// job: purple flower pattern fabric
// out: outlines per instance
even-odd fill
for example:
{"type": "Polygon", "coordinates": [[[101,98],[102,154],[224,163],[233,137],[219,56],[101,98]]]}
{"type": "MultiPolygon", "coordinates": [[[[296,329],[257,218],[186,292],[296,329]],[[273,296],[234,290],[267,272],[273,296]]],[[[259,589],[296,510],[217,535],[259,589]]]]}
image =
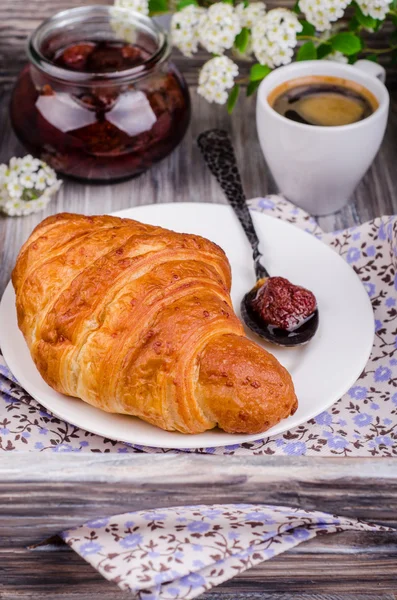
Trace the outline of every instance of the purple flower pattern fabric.
{"type": "Polygon", "coordinates": [[[123,590],[131,591],[137,600],[190,600],[259,563],[267,560],[315,536],[348,530],[371,531],[387,531],[387,528],[316,511],[310,512],[295,508],[266,505],[203,505],[134,512],[94,520],[62,533],[63,540],[107,579],[117,584],[123,590]]]}
{"type": "MultiPolygon", "coordinates": [[[[321,239],[342,256],[355,270],[361,279],[371,299],[375,317],[375,342],[369,362],[359,379],[342,399],[310,421],[280,435],[241,445],[232,445],[222,448],[205,448],[194,452],[218,454],[237,454],[317,455],[328,456],[397,456],[397,217],[384,217],[344,231],[328,234],[323,233],[310,216],[277,195],[251,201],[252,208],[291,222],[321,239]]],[[[172,452],[176,451],[138,447],[102,438],[57,419],[46,411],[21,388],[13,377],[0,354],[0,450],[10,451],[19,450],[62,452],[172,452]]]]}

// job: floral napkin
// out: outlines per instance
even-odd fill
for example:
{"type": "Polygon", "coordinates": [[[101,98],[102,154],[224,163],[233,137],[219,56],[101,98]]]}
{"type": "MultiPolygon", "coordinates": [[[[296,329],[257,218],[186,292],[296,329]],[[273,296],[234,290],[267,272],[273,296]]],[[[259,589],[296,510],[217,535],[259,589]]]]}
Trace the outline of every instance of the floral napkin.
{"type": "MultiPolygon", "coordinates": [[[[374,311],[376,332],[374,345],[369,362],[355,385],[332,407],[308,422],[282,434],[254,442],[220,448],[205,448],[194,452],[218,454],[260,454],[342,456],[397,456],[397,217],[383,217],[356,227],[329,234],[324,233],[310,216],[278,195],[250,201],[252,209],[286,220],[318,237],[335,249],[355,270],[361,279],[371,299],[374,311]]],[[[20,450],[66,452],[171,452],[167,450],[140,447],[112,441],[87,432],[54,417],[47,412],[20,387],[9,371],[0,353],[0,450],[20,450]]]]}
{"type": "Polygon", "coordinates": [[[123,590],[131,591],[137,600],[190,600],[250,568],[318,535],[350,530],[365,531],[392,531],[386,527],[365,523],[359,520],[333,516],[326,513],[269,505],[239,505],[189,506],[127,513],[93,520],[60,534],[64,541],[107,579],[117,584],[123,590]]]}

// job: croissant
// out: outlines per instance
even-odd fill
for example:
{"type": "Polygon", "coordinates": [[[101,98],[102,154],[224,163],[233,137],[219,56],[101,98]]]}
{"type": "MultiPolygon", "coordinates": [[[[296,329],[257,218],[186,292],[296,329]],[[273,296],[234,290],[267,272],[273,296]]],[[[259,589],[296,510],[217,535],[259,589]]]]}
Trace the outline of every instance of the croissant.
{"type": "Polygon", "coordinates": [[[12,276],[16,297],[18,324],[25,338],[34,361],[44,380],[60,393],[76,397],[107,412],[133,415],[166,430],[194,434],[219,426],[228,433],[257,433],[265,431],[296,410],[297,401],[290,375],[271,354],[245,337],[242,325],[234,313],[230,297],[231,273],[226,255],[217,245],[199,236],[176,233],[165,229],[111,216],[86,216],[64,213],[47,218],[38,225],[20,251],[12,276]]]}

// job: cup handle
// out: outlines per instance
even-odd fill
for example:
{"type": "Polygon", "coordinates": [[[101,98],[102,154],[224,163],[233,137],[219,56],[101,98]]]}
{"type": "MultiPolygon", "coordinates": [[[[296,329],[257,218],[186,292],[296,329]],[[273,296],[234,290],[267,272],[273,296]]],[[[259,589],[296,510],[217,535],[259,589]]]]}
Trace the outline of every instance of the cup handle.
{"type": "Polygon", "coordinates": [[[369,60],[361,59],[356,61],[353,66],[366,73],[377,78],[384,84],[386,80],[386,72],[384,68],[379,64],[369,60]]]}

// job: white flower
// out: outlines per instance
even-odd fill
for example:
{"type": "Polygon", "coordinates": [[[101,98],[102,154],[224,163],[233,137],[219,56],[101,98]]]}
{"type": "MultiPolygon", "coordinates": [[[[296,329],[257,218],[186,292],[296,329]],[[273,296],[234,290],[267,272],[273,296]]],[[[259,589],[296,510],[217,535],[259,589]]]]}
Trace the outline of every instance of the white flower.
{"type": "Polygon", "coordinates": [[[278,51],[273,54],[272,57],[274,64],[279,65],[285,65],[290,63],[292,59],[293,55],[293,49],[289,48],[285,48],[279,47],[278,51]]]}
{"type": "Polygon", "coordinates": [[[54,170],[47,166],[45,166],[43,170],[45,174],[46,178],[46,182],[47,186],[51,186],[57,181],[56,174],[54,170]]]}
{"type": "Polygon", "coordinates": [[[44,190],[47,186],[47,177],[46,172],[42,169],[40,169],[38,173],[37,173],[35,185],[36,190],[40,190],[40,191],[44,190]]]}
{"type": "Polygon", "coordinates": [[[59,190],[62,182],[58,180],[54,171],[46,163],[30,156],[22,158],[11,158],[9,165],[0,165],[0,210],[11,216],[16,216],[28,214],[42,210],[48,203],[51,199],[52,195],[59,190]]]}
{"type": "Polygon", "coordinates": [[[389,11],[389,7],[392,1],[393,0],[356,0],[361,9],[364,15],[369,16],[375,19],[384,20],[386,16],[389,11]]]}
{"type": "Polygon", "coordinates": [[[312,24],[318,31],[325,31],[331,29],[332,23],[343,17],[345,10],[350,3],[350,0],[300,0],[299,7],[304,14],[308,22],[312,24]]]}
{"type": "Polygon", "coordinates": [[[114,0],[114,7],[119,8],[129,9],[132,11],[140,13],[144,15],[149,15],[149,8],[147,0],[114,0]]]}
{"type": "Polygon", "coordinates": [[[348,58],[342,53],[338,51],[334,51],[326,56],[325,59],[340,63],[347,64],[348,62],[348,58]]]}
{"type": "Polygon", "coordinates": [[[126,18],[124,11],[119,9],[128,9],[146,16],[149,16],[149,9],[148,0],[114,0],[114,7],[111,7],[110,13],[111,17],[110,24],[113,31],[119,39],[131,44],[136,43],[137,37],[136,26],[126,18]]]}
{"type": "Polygon", "coordinates": [[[189,5],[177,12],[172,16],[171,25],[171,37],[173,45],[179,48],[180,51],[186,56],[190,57],[197,51],[199,40],[199,36],[198,27],[200,22],[200,18],[206,13],[205,9],[194,5],[189,5]]]}
{"type": "Polygon", "coordinates": [[[251,29],[256,21],[263,17],[266,11],[266,4],[263,2],[254,2],[247,5],[246,7],[244,3],[238,4],[236,8],[236,13],[240,20],[241,26],[246,28],[251,29]]]}
{"type": "Polygon", "coordinates": [[[35,173],[29,172],[22,172],[19,178],[20,184],[21,184],[23,188],[30,189],[35,187],[36,177],[35,173]]]}
{"type": "Polygon", "coordinates": [[[19,163],[18,166],[21,171],[24,172],[28,173],[32,173],[37,170],[37,169],[40,165],[40,161],[39,160],[34,158],[30,155],[28,155],[23,158],[19,159],[19,163]]]}
{"type": "Polygon", "coordinates": [[[122,20],[111,18],[111,26],[118,39],[122,40],[130,44],[136,43],[137,37],[136,26],[132,24],[126,23],[122,20]]]}
{"type": "Polygon", "coordinates": [[[15,199],[8,199],[7,201],[0,205],[1,210],[5,213],[10,216],[19,216],[26,215],[43,210],[51,200],[50,196],[46,197],[42,196],[36,200],[26,201],[15,199]]]}
{"type": "Polygon", "coordinates": [[[23,192],[23,188],[18,179],[13,180],[15,181],[10,181],[6,186],[7,192],[8,190],[8,195],[12,198],[21,198],[23,192]]]}
{"type": "Polygon", "coordinates": [[[200,43],[206,50],[214,54],[223,54],[225,50],[229,49],[233,46],[236,35],[241,31],[242,27],[239,18],[232,5],[223,2],[219,2],[210,6],[207,12],[201,16],[198,30],[200,43]]]}
{"type": "Polygon", "coordinates": [[[18,170],[20,163],[21,159],[20,158],[12,157],[9,164],[9,170],[13,171],[18,170]]]}
{"type": "Polygon", "coordinates": [[[252,45],[253,51],[257,59],[261,64],[265,64],[271,68],[290,63],[293,55],[293,49],[297,43],[296,35],[302,30],[302,26],[299,22],[297,15],[288,9],[279,8],[271,10],[255,23],[252,29],[252,45]]]}
{"type": "Polygon", "coordinates": [[[198,93],[202,96],[209,102],[215,102],[219,104],[223,104],[227,101],[228,95],[227,90],[231,89],[234,85],[234,80],[238,73],[238,67],[232,60],[225,56],[216,57],[208,61],[203,67],[199,75],[199,80],[198,93]]]}

